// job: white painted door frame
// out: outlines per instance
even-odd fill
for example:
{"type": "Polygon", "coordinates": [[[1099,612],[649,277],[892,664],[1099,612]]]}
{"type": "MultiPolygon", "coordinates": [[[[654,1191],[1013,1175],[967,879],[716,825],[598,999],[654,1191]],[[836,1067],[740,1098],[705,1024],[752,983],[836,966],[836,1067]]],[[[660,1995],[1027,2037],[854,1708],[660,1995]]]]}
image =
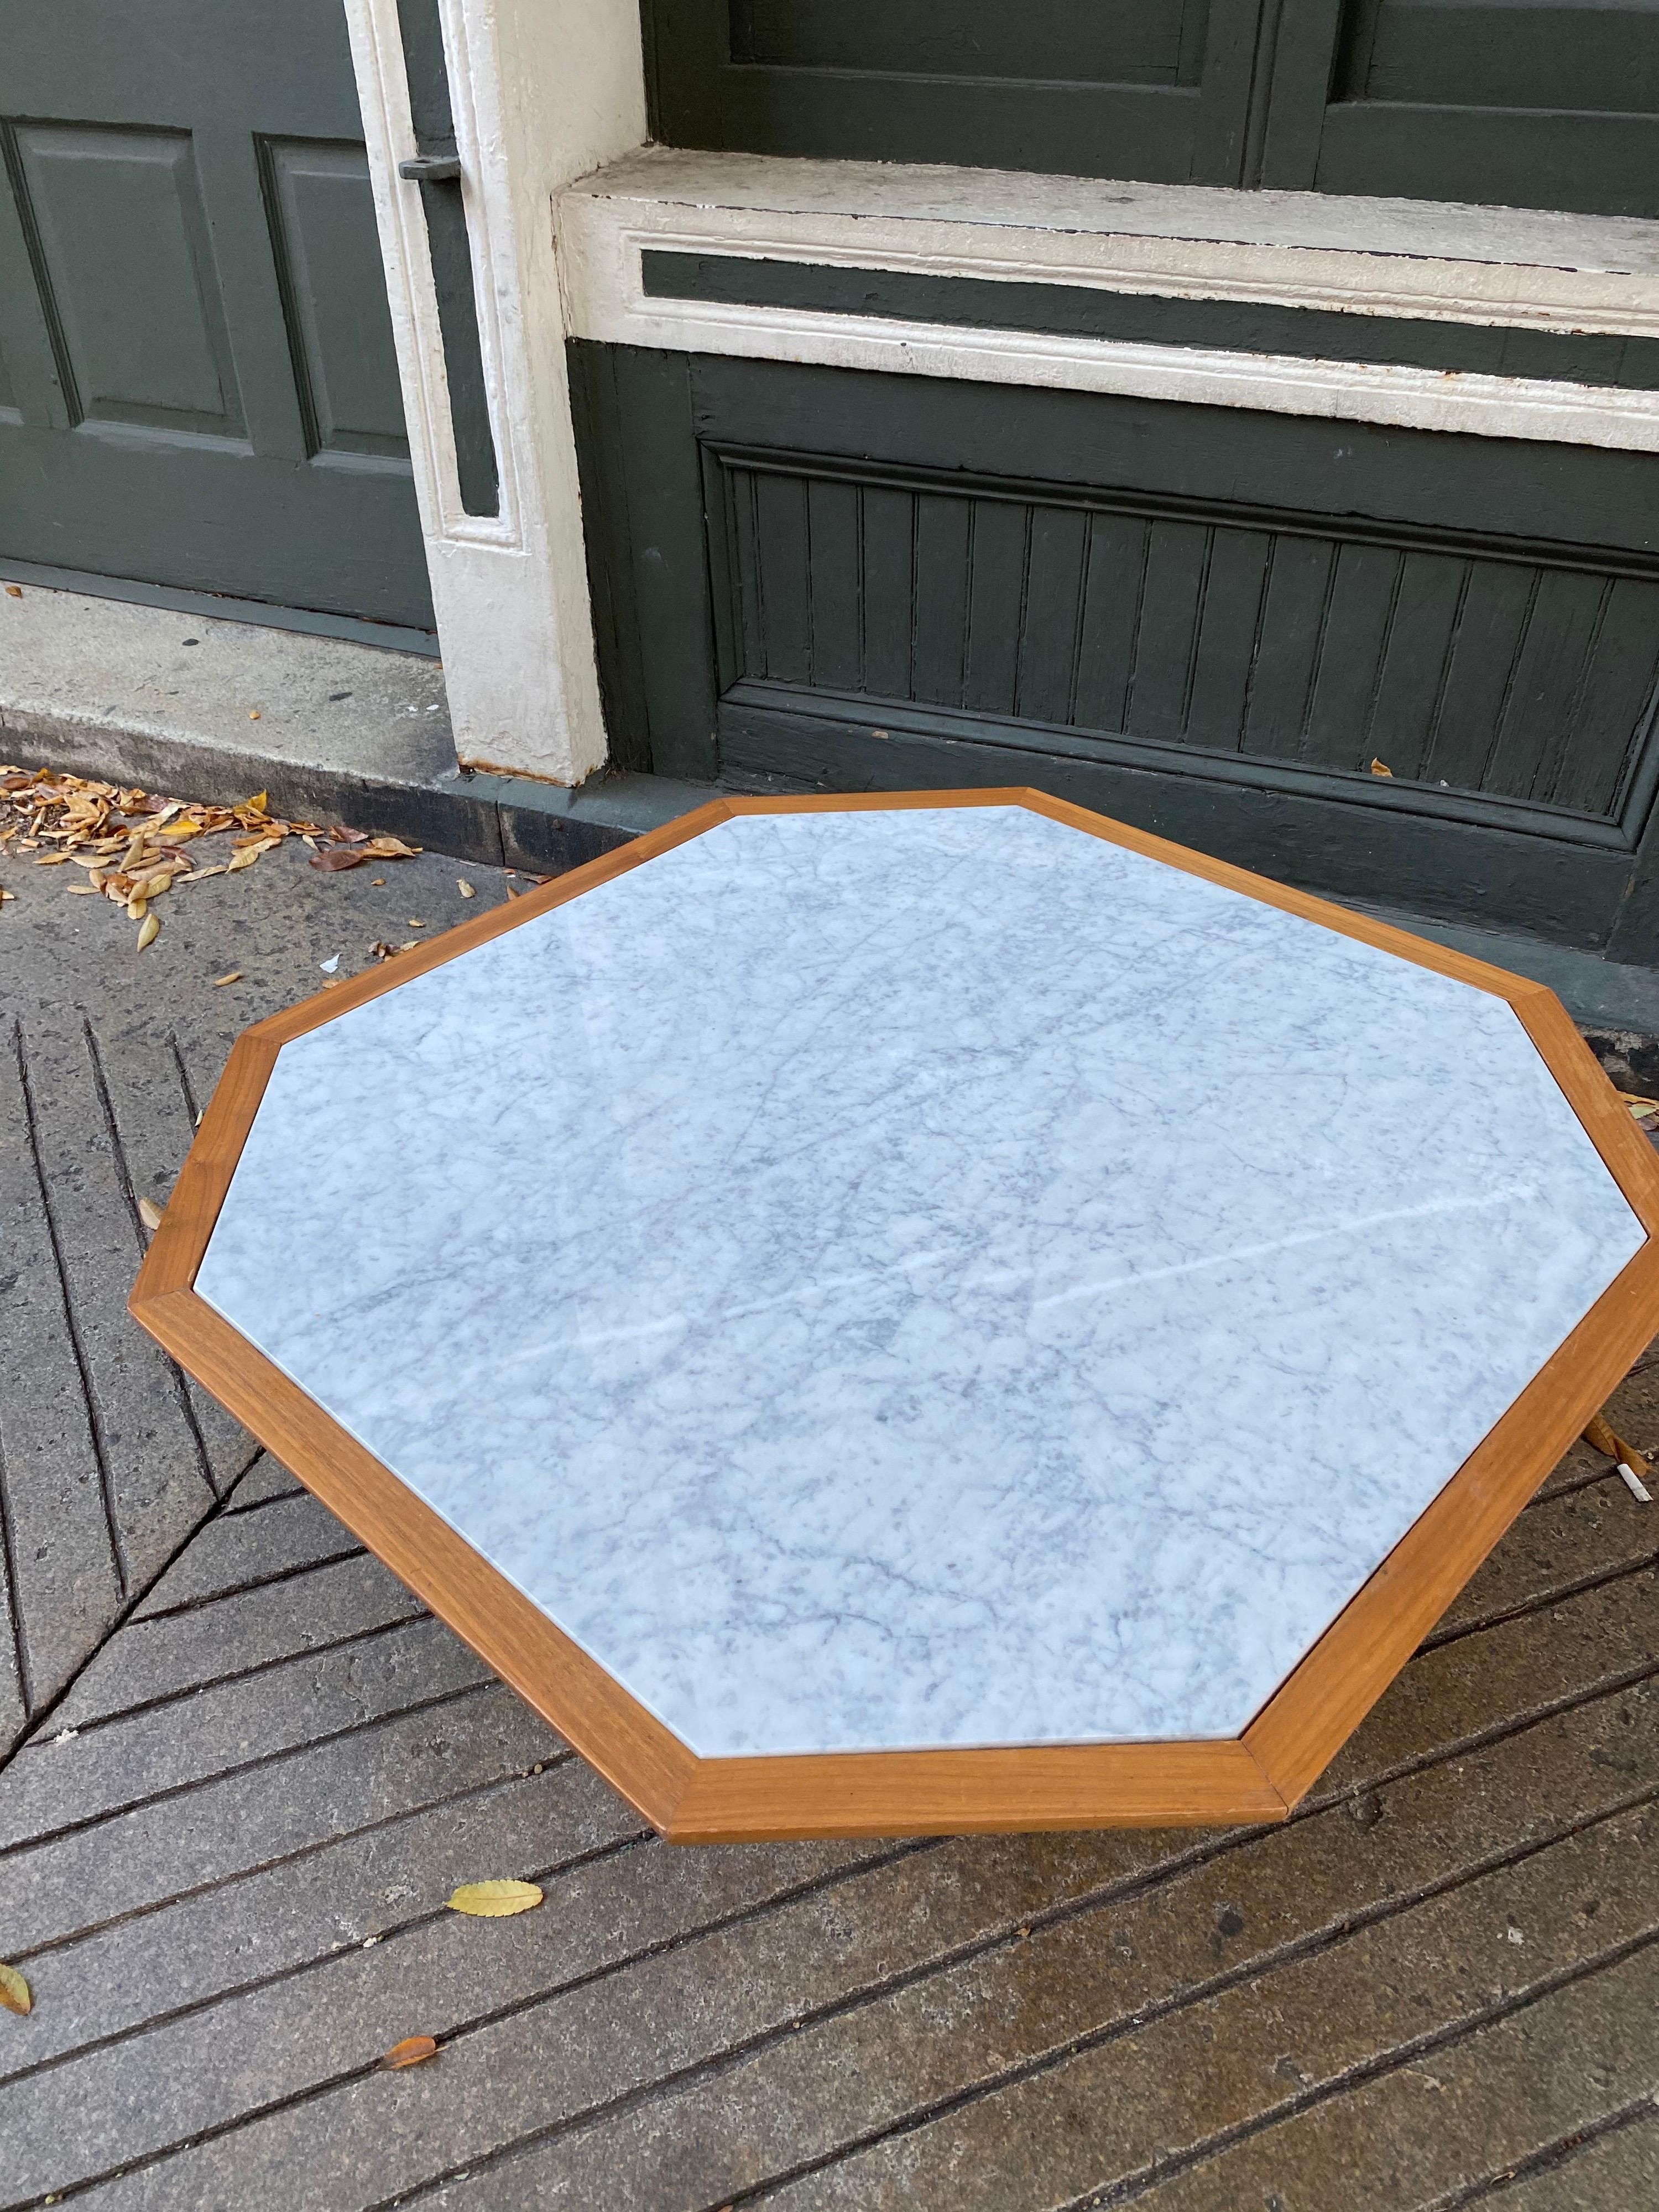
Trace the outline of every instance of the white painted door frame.
{"type": "Polygon", "coordinates": [[[595,665],[553,232],[553,195],[571,180],[644,142],[646,117],[637,0],[439,0],[471,253],[481,352],[501,480],[500,514],[484,519],[465,514],[459,489],[443,349],[419,185],[399,178],[397,165],[416,153],[396,0],[345,0],[419,505],[457,749],[462,760],[574,785],[605,763],[606,749],[595,665]]]}

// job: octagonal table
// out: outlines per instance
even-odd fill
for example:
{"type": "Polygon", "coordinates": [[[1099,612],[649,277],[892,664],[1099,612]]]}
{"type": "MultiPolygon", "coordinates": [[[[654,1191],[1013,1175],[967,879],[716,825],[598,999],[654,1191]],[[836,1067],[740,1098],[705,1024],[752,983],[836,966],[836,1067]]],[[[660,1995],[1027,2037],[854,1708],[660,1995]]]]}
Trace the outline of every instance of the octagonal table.
{"type": "Polygon", "coordinates": [[[683,1839],[1275,1819],[1304,1791],[1659,1325],[1659,1168],[1556,1000],[1543,988],[1035,793],[720,801],[243,1035],[133,1292],[142,1322],[665,1833],[683,1839]]]}

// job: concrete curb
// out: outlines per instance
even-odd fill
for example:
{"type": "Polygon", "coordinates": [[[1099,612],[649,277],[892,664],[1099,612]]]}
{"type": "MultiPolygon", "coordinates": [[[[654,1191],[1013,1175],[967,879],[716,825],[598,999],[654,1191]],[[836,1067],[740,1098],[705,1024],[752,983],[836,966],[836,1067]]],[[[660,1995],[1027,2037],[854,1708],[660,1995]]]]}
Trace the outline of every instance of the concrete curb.
{"type": "Polygon", "coordinates": [[[78,714],[73,717],[15,708],[0,709],[0,756],[23,767],[47,767],[218,804],[234,804],[258,789],[269,792],[272,812],[388,832],[459,859],[544,874],[562,872],[708,801],[715,787],[639,775],[599,775],[574,791],[540,781],[461,769],[421,784],[368,776],[219,744],[196,744],[169,732],[78,714]]]}

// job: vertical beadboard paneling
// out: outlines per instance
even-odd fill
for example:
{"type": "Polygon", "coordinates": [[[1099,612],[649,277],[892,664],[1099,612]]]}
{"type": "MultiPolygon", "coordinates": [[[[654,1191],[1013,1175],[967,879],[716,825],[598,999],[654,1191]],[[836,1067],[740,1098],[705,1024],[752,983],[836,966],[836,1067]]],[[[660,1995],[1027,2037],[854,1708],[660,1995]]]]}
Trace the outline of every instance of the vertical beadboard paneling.
{"type": "Polygon", "coordinates": [[[860,488],[854,483],[819,477],[806,481],[812,683],[820,687],[842,691],[859,691],[868,688],[863,673],[860,629],[862,592],[860,488]]]}
{"type": "Polygon", "coordinates": [[[1146,498],[1066,493],[864,465],[740,453],[714,457],[726,496],[710,502],[711,526],[727,532],[712,569],[730,575],[729,634],[740,640],[743,675],[832,694],[1031,726],[1353,775],[1378,758],[1395,780],[1613,818],[1632,775],[1659,665],[1659,575],[1611,574],[1590,555],[1581,568],[1553,547],[1531,556],[1442,528],[1382,530],[1298,517],[1160,510],[1146,498]]]}
{"type": "Polygon", "coordinates": [[[860,486],[861,546],[864,679],[860,689],[878,697],[908,699],[913,696],[912,651],[916,617],[914,563],[919,500],[912,491],[871,484],[860,486]]]}

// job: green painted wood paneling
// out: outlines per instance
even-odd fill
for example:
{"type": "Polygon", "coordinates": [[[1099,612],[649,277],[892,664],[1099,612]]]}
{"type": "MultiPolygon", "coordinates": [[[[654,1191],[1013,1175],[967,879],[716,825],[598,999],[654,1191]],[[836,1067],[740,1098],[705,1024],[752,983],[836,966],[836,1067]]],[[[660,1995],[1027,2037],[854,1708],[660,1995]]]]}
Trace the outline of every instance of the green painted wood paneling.
{"type": "Polygon", "coordinates": [[[1235,859],[1326,889],[1604,944],[1648,864],[1659,764],[1659,459],[1206,408],[576,344],[584,489],[608,707],[628,759],[665,772],[793,787],[1037,781],[1235,859]]]}
{"type": "Polygon", "coordinates": [[[1281,29],[1261,173],[1244,179],[1274,186],[1644,216],[1659,213],[1659,8],[1653,0],[1285,0],[1302,10],[1290,38],[1281,29]]]}
{"type": "Polygon", "coordinates": [[[1018,10],[979,0],[944,9],[914,0],[641,0],[653,132],[668,143],[787,154],[966,164],[1103,176],[1424,198],[1640,215],[1659,213],[1659,8],[1655,0],[1042,0],[1018,10]]]}
{"type": "Polygon", "coordinates": [[[1632,389],[1659,389],[1659,340],[1285,307],[1272,302],[1171,297],[1099,289],[647,248],[641,253],[641,289],[647,296],[790,308],[975,328],[1013,329],[1136,343],[1270,353],[1295,357],[1390,364],[1632,389]]]}
{"type": "Polygon", "coordinates": [[[857,501],[869,489],[886,491],[895,539],[916,549],[907,605],[886,610],[918,636],[920,674],[882,698],[1061,726],[1362,776],[1380,757],[1395,778],[1456,794],[1473,818],[1499,800],[1563,811],[1553,831],[1568,837],[1624,822],[1623,803],[1646,736],[1645,708],[1659,676],[1659,562],[1579,550],[1517,546],[1512,553],[1437,524],[1370,532],[1363,518],[1316,529],[1304,514],[1268,511],[1255,523],[1218,501],[1209,517],[1101,490],[1052,490],[1009,476],[988,480],[709,443],[705,450],[729,483],[722,506],[737,521],[729,562],[744,611],[738,656],[723,672],[722,690],[748,678],[848,695],[869,690],[859,632],[865,590],[857,501]],[[1116,683],[1077,702],[1070,678],[1084,649],[1087,622],[1118,641],[1116,683]],[[1139,514],[1138,544],[1130,556],[1093,562],[1094,529],[1139,514]],[[958,510],[955,528],[939,526],[941,503],[958,510]]]}
{"type": "Polygon", "coordinates": [[[1040,0],[1015,10],[995,0],[961,0],[946,10],[919,0],[641,0],[652,134],[670,143],[814,155],[965,162],[995,167],[1222,183],[1237,179],[1253,62],[1257,0],[1040,0]]]}
{"type": "Polygon", "coordinates": [[[354,79],[338,0],[293,0],[278,10],[209,0],[159,0],[137,14],[108,0],[0,1],[0,343],[9,369],[10,412],[0,412],[0,552],[40,565],[431,629],[432,613],[354,79]]]}

